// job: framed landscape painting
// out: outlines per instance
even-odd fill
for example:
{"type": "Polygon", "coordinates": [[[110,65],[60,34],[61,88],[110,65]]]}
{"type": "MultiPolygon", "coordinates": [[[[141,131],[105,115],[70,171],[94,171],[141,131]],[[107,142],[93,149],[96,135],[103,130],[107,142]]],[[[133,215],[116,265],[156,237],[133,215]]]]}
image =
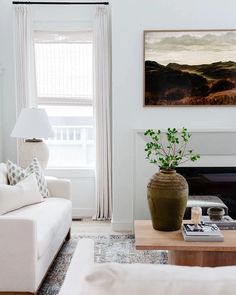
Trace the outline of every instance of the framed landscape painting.
{"type": "Polygon", "coordinates": [[[144,73],[145,77],[144,102],[144,106],[191,105],[236,105],[236,30],[196,30],[194,31],[144,31],[144,73]]]}

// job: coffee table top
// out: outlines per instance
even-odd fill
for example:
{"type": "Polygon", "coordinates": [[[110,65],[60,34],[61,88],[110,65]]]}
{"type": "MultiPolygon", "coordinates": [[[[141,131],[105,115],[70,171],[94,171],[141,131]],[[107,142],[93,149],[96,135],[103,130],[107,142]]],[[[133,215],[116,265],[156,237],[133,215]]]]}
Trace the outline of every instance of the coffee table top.
{"type": "Polygon", "coordinates": [[[153,229],[152,225],[151,220],[135,220],[135,245],[137,250],[160,250],[191,251],[236,251],[236,230],[222,230],[224,237],[224,242],[188,242],[184,241],[182,235],[181,230],[177,231],[169,232],[160,231],[153,229]]]}

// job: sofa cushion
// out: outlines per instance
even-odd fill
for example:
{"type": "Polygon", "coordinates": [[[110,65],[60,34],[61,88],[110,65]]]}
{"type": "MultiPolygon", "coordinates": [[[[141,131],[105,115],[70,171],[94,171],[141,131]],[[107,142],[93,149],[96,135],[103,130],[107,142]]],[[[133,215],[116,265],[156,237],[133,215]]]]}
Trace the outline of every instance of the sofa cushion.
{"type": "Polygon", "coordinates": [[[15,210],[28,205],[37,203],[42,201],[43,199],[39,191],[35,174],[33,173],[24,179],[13,186],[5,184],[0,184],[0,215],[4,214],[10,211],[15,210]]]}
{"type": "Polygon", "coordinates": [[[49,193],[43,171],[37,159],[38,158],[34,158],[29,166],[25,169],[22,168],[15,164],[9,160],[7,162],[7,172],[10,185],[14,185],[23,179],[27,176],[33,173],[35,173],[39,189],[40,192],[43,197],[48,197],[49,193]]]}
{"type": "Polygon", "coordinates": [[[59,229],[64,226],[64,221],[71,217],[71,201],[65,199],[59,198],[47,198],[41,203],[25,207],[15,211],[6,214],[6,216],[13,217],[17,217],[31,219],[36,221],[37,233],[37,250],[39,259],[49,247],[50,249],[50,245],[53,241],[58,233],[59,229]]]}
{"type": "Polygon", "coordinates": [[[0,184],[8,184],[7,172],[7,168],[5,163],[0,163],[0,184]]]}
{"type": "Polygon", "coordinates": [[[236,270],[235,266],[212,268],[190,267],[167,265],[128,264],[118,264],[112,263],[110,264],[102,264],[93,266],[84,278],[82,285],[82,290],[78,295],[131,295],[129,294],[142,295],[154,294],[163,295],[200,295],[207,295],[211,294],[218,295],[235,295],[236,282],[235,278],[236,270]]]}

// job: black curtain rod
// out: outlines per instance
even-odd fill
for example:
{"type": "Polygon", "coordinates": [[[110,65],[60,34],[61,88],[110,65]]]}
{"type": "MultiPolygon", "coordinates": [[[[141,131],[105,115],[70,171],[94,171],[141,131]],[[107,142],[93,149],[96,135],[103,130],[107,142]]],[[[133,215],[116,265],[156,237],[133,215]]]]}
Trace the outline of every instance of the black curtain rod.
{"type": "Polygon", "coordinates": [[[36,4],[41,5],[109,5],[109,2],[32,2],[28,1],[24,2],[18,1],[13,1],[12,4],[27,4],[32,5],[36,4]]]}

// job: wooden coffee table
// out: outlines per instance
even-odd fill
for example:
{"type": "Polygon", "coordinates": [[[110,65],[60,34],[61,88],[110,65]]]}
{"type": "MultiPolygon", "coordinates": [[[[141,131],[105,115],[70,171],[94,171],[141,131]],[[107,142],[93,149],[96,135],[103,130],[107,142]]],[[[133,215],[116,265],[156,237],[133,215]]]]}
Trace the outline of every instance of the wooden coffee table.
{"type": "Polygon", "coordinates": [[[236,265],[236,230],[226,230],[222,231],[224,238],[224,242],[187,242],[183,240],[181,231],[167,232],[154,230],[150,220],[135,220],[135,245],[137,250],[168,250],[168,261],[170,264],[192,266],[208,266],[212,267],[217,266],[236,265]]]}

